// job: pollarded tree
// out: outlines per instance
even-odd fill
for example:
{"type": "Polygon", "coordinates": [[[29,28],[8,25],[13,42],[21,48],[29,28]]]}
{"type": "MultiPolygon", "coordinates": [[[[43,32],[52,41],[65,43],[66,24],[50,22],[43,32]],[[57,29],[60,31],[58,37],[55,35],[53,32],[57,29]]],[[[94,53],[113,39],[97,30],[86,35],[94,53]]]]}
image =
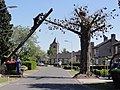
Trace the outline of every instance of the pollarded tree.
{"type": "Polygon", "coordinates": [[[5,51],[8,51],[10,44],[9,40],[12,34],[12,29],[11,31],[12,25],[11,23],[10,25],[11,17],[11,16],[8,11],[7,8],[4,7],[6,7],[5,2],[4,0],[0,0],[0,56],[3,55],[1,56],[7,55],[7,52],[5,51]]]}
{"type": "Polygon", "coordinates": [[[90,66],[91,54],[90,45],[91,37],[93,37],[98,35],[100,34],[97,34],[102,32],[101,36],[100,36],[101,38],[103,33],[104,34],[108,29],[112,29],[113,28],[110,23],[109,25],[108,22],[108,18],[113,18],[113,19],[118,15],[113,15],[113,13],[115,10],[115,9],[110,12],[109,14],[104,12],[108,8],[104,8],[97,11],[91,15],[88,14],[88,7],[86,6],[84,7],[80,7],[79,9],[79,7],[74,9],[73,17],[69,19],[66,19],[66,18],[63,20],[55,19],[53,20],[49,19],[48,21],[47,19],[45,24],[46,24],[50,25],[47,27],[51,30],[54,30],[59,29],[64,33],[65,33],[65,29],[74,33],[78,35],[80,39],[81,45],[81,54],[80,58],[81,56],[80,63],[80,74],[85,74],[90,71],[90,66]]]}

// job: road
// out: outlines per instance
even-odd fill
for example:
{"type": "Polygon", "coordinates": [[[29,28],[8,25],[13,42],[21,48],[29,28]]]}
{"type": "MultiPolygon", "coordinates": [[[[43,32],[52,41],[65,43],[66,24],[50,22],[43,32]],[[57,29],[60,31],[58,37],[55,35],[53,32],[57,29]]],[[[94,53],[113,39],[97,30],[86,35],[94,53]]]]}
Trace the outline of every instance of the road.
{"type": "Polygon", "coordinates": [[[72,79],[72,78],[70,74],[63,69],[59,68],[51,67],[41,67],[43,68],[39,71],[31,75],[30,75],[27,77],[21,79],[16,82],[11,83],[7,85],[0,87],[0,90],[94,90],[89,88],[88,88],[83,85],[80,84],[76,81],[78,80],[72,79]]]}

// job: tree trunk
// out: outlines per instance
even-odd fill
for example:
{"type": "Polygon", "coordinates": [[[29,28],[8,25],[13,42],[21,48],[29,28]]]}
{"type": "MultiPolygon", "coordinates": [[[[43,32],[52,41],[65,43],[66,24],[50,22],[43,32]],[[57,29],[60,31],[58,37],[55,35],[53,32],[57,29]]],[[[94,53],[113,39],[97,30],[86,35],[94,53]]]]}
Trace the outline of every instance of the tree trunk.
{"type": "Polygon", "coordinates": [[[86,74],[89,70],[90,72],[90,65],[91,55],[90,56],[91,52],[90,46],[91,48],[90,41],[90,30],[88,29],[83,29],[81,30],[82,34],[80,39],[81,45],[81,52],[80,65],[80,73],[82,74],[86,74]]]}

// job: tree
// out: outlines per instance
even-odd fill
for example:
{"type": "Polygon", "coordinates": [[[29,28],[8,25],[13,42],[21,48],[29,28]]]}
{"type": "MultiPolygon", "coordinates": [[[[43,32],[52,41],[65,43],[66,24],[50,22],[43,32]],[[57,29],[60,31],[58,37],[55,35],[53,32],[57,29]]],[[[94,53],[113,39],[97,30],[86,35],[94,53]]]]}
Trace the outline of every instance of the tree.
{"type": "Polygon", "coordinates": [[[1,57],[5,55],[8,55],[9,53],[8,54],[9,48],[11,44],[9,41],[9,40],[11,36],[13,31],[11,29],[13,25],[11,23],[10,25],[11,17],[11,16],[8,11],[7,8],[6,9],[2,9],[2,8],[6,7],[5,3],[5,1],[4,0],[0,0],[0,9],[1,9],[3,10],[0,10],[0,55],[1,57]]]}
{"type": "Polygon", "coordinates": [[[46,52],[42,51],[41,50],[40,54],[37,59],[37,62],[41,62],[48,63],[48,57],[46,52]]]}
{"type": "MultiPolygon", "coordinates": [[[[106,11],[107,9],[106,7],[97,11],[91,15],[90,16],[88,12],[88,8],[87,6],[83,7],[78,7],[74,9],[73,17],[67,20],[66,17],[64,20],[54,19],[53,22],[50,18],[48,21],[47,19],[45,24],[49,24],[48,28],[50,29],[48,30],[52,30],[59,29],[64,33],[65,33],[64,29],[65,29],[74,33],[78,35],[80,39],[81,45],[81,54],[80,58],[81,56],[80,63],[80,70],[79,74],[85,74],[90,71],[90,67],[91,53],[90,47],[91,47],[90,45],[91,37],[95,37],[94,36],[98,37],[99,33],[102,33],[103,34],[109,30],[107,29],[111,29],[113,28],[111,24],[108,24],[107,19],[109,18],[113,18],[114,20],[115,16],[119,16],[117,14],[113,15],[113,12],[116,10],[114,9],[109,13],[105,13],[105,9],[106,11]]],[[[99,36],[102,37],[102,35],[99,36]]],[[[74,6],[76,7],[75,4],[74,6]]]]}
{"type": "MultiPolygon", "coordinates": [[[[43,51],[41,50],[39,45],[38,44],[37,39],[37,35],[34,33],[26,42],[21,48],[18,52],[17,54],[19,54],[22,58],[22,60],[27,60],[25,59],[34,60],[36,61],[43,51]]],[[[12,46],[11,50],[14,51],[12,50],[18,46],[18,45],[30,31],[30,28],[29,27],[15,26],[17,27],[13,27],[13,34],[10,40],[13,45],[12,46]]]]}
{"type": "Polygon", "coordinates": [[[67,53],[68,52],[66,48],[63,48],[62,54],[63,53],[67,53]]]}
{"type": "Polygon", "coordinates": [[[53,55],[54,53],[54,48],[50,47],[48,51],[47,49],[47,54],[49,55],[53,55]]]}

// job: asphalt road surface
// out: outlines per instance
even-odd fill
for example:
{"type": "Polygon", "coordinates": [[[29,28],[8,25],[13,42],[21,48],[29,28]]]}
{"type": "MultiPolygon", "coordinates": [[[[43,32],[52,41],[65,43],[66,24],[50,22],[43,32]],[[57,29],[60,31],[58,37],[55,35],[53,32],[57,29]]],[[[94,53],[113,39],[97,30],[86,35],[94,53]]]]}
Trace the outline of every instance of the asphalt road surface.
{"type": "Polygon", "coordinates": [[[31,75],[30,75],[27,77],[21,79],[16,82],[11,83],[4,86],[0,87],[0,90],[94,90],[87,87],[85,87],[85,86],[78,83],[77,80],[73,79],[72,78],[70,74],[63,69],[59,68],[51,67],[41,67],[43,68],[39,71],[31,75]]]}

